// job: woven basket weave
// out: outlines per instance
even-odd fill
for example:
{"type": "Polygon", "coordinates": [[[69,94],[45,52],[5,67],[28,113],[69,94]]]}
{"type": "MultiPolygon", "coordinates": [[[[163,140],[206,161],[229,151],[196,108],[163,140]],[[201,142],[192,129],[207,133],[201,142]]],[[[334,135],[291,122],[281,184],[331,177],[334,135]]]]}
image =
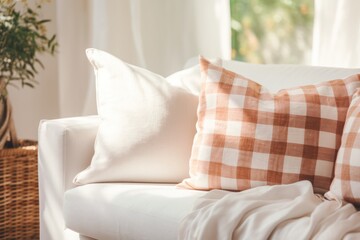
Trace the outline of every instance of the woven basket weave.
{"type": "Polygon", "coordinates": [[[20,141],[20,147],[16,148],[2,149],[0,151],[0,235],[0,239],[39,239],[39,210],[38,187],[37,148],[37,143],[34,141],[24,140],[20,141]]]}

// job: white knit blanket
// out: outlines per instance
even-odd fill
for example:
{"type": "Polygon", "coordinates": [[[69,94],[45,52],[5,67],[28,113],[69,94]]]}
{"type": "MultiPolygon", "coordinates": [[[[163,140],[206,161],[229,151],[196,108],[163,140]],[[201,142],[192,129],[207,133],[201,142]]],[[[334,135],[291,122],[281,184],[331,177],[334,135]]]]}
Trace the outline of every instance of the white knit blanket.
{"type": "Polygon", "coordinates": [[[216,240],[239,239],[249,239],[253,240],[260,239],[322,239],[326,240],[351,239],[360,239],[360,213],[350,204],[343,203],[339,201],[332,201],[326,200],[319,196],[314,194],[311,183],[307,181],[302,181],[297,183],[287,185],[269,186],[259,187],[241,192],[232,192],[217,190],[211,191],[199,200],[191,213],[184,218],[181,224],[179,235],[179,239],[183,240],[187,239],[216,240]]]}

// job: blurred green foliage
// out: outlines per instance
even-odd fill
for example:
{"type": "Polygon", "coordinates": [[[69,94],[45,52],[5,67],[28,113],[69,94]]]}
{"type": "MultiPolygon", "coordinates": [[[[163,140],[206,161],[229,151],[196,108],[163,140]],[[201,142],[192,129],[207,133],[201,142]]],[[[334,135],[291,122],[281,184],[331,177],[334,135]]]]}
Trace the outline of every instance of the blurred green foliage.
{"type": "Polygon", "coordinates": [[[0,97],[7,97],[7,85],[18,86],[13,83],[20,83],[20,86],[34,87],[37,82],[35,78],[38,73],[38,68],[44,66],[38,56],[39,53],[49,53],[54,56],[57,47],[56,36],[47,34],[46,28],[45,24],[51,20],[41,18],[40,13],[43,0],[39,0],[34,6],[29,5],[27,0],[18,1],[16,0],[0,0],[0,88],[0,97]]]}
{"type": "Polygon", "coordinates": [[[311,52],[314,6],[314,0],[230,0],[231,8],[232,53],[232,58],[237,60],[256,63],[305,63],[309,61],[311,52]]]}

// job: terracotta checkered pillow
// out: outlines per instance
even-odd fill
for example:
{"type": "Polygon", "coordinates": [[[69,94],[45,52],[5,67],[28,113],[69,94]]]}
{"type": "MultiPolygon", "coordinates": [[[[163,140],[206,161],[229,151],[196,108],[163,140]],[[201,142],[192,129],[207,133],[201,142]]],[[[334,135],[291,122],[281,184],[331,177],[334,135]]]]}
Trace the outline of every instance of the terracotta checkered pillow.
{"type": "Polygon", "coordinates": [[[190,178],[183,181],[179,186],[196,189],[215,189],[242,190],[263,185],[283,184],[295,182],[301,180],[310,180],[316,188],[328,190],[332,179],[334,163],[337,151],[339,147],[346,114],[350,101],[350,97],[360,85],[360,75],[355,75],[344,80],[335,80],[322,83],[283,90],[273,94],[257,83],[220,67],[210,64],[206,59],[200,59],[203,81],[199,101],[197,129],[197,133],[194,140],[190,162],[190,178]]]}
{"type": "Polygon", "coordinates": [[[338,198],[343,199],[351,203],[360,204],[360,93],[358,90],[354,95],[348,111],[343,133],[341,144],[336,160],[335,167],[335,175],[330,188],[330,192],[326,195],[330,197],[332,193],[338,198]]]}

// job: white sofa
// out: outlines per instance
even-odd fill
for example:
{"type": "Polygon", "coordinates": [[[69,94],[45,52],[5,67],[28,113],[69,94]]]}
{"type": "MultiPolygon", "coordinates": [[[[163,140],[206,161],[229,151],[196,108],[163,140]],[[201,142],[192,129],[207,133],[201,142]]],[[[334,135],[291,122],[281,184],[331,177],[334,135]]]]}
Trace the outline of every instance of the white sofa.
{"type": "MultiPolygon", "coordinates": [[[[131,183],[124,182],[118,183],[97,183],[74,186],[73,181],[76,174],[86,168],[90,163],[94,150],[94,143],[100,121],[99,116],[85,116],[79,117],[49,120],[42,120],[39,127],[39,177],[40,199],[40,238],[45,240],[70,239],[163,239],[177,239],[179,225],[181,221],[192,209],[195,203],[207,191],[187,190],[175,188],[176,183],[149,183],[145,182],[131,183]]],[[[237,70],[242,69],[244,75],[257,81],[274,91],[284,88],[312,83],[330,79],[341,78],[360,72],[359,69],[342,69],[286,65],[273,65],[265,66],[241,63],[230,61],[224,61],[223,66],[231,70],[237,70]]]]}

